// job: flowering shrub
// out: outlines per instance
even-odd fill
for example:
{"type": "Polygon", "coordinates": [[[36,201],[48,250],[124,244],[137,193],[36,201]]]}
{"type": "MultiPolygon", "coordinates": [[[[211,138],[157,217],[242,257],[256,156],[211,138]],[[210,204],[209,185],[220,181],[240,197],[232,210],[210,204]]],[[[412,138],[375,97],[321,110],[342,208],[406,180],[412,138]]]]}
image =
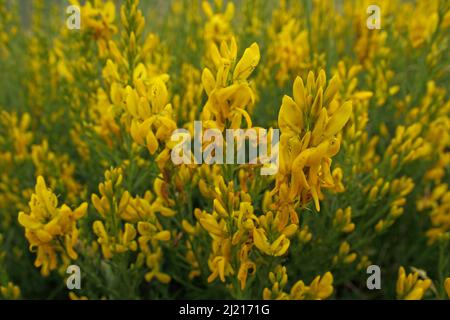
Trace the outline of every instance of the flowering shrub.
{"type": "Polygon", "coordinates": [[[0,0],[0,298],[143,299],[179,298],[288,299],[450,299],[450,102],[449,98],[450,70],[450,2],[441,0],[318,1],[202,0],[141,1],[137,0],[33,1],[31,7],[21,7],[18,1],[0,0]],[[260,175],[264,161],[235,161],[233,150],[253,142],[236,139],[238,144],[222,148],[230,129],[266,137],[268,143],[261,147],[277,159],[275,174],[260,175]],[[199,149],[184,155],[191,159],[207,154],[214,160],[220,153],[232,161],[173,162],[177,142],[172,133],[183,128],[182,138],[196,143],[196,123],[205,131],[213,129],[214,136],[201,139],[199,149]],[[81,273],[81,287],[75,291],[66,287],[68,266],[77,265],[81,273]],[[368,286],[368,266],[377,266],[382,270],[379,289],[368,286]],[[68,28],[66,7],[79,8],[79,28],[68,28]],[[370,17],[369,5],[379,6],[378,16],[370,17]],[[372,19],[379,19],[380,29],[370,25],[372,19]]]}

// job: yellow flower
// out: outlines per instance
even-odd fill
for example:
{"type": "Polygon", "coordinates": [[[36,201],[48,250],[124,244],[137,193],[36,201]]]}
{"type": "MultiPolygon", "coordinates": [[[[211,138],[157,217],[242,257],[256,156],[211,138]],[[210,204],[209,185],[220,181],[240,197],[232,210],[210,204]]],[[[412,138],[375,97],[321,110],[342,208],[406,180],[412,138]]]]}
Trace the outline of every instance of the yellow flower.
{"type": "Polygon", "coordinates": [[[258,64],[260,60],[260,54],[258,45],[254,42],[250,47],[245,50],[243,56],[236,65],[233,74],[233,82],[237,82],[245,80],[249,77],[258,64]]]}
{"type": "Polygon", "coordinates": [[[171,236],[169,231],[161,231],[156,225],[146,222],[142,221],[138,223],[138,231],[140,236],[138,240],[141,250],[145,252],[150,252],[151,250],[149,246],[149,242],[154,246],[156,241],[170,241],[171,236]]]}
{"type": "Polygon", "coordinates": [[[64,260],[66,256],[72,260],[76,260],[78,256],[73,248],[76,244],[78,239],[78,230],[75,222],[85,215],[88,207],[87,203],[84,203],[74,210],[65,205],[58,208],[58,204],[56,196],[47,187],[43,177],[38,176],[35,191],[31,198],[29,205],[31,213],[27,214],[20,211],[18,218],[19,223],[25,228],[25,235],[30,245],[30,250],[37,250],[37,257],[35,263],[35,267],[42,267],[40,272],[44,275],[48,275],[50,271],[56,269],[57,265],[57,252],[62,252],[60,257],[64,260]]]}
{"type": "Polygon", "coordinates": [[[293,300],[320,300],[325,299],[331,296],[334,290],[333,287],[333,277],[331,273],[327,272],[322,276],[316,276],[308,287],[302,280],[297,281],[292,287],[289,293],[284,292],[288,279],[286,267],[280,265],[275,268],[275,271],[269,273],[269,279],[272,284],[272,289],[265,288],[263,292],[263,299],[266,300],[272,299],[293,300]]]}
{"type": "Polygon", "coordinates": [[[330,272],[326,272],[322,277],[318,276],[313,280],[309,286],[309,288],[307,296],[311,299],[317,299],[319,300],[328,298],[333,292],[333,277],[331,273],[330,272]]]}
{"type": "Polygon", "coordinates": [[[119,236],[120,242],[117,244],[115,249],[118,253],[125,252],[128,250],[135,251],[137,250],[137,244],[135,240],[134,240],[136,236],[136,231],[135,227],[131,224],[129,223],[125,223],[124,230],[119,236]]]}
{"type": "Polygon", "coordinates": [[[444,283],[444,286],[449,299],[450,299],[450,278],[447,278],[444,283]]]}
{"type": "Polygon", "coordinates": [[[14,157],[16,161],[23,159],[27,156],[29,146],[33,138],[33,134],[30,130],[31,118],[30,114],[25,113],[20,117],[15,113],[9,113],[3,110],[0,114],[0,125],[6,127],[9,135],[13,143],[14,151],[14,157]]]}
{"type": "Polygon", "coordinates": [[[270,58],[268,62],[270,68],[278,68],[276,69],[275,79],[280,86],[284,85],[285,81],[289,79],[291,74],[299,74],[308,68],[310,64],[310,50],[308,40],[308,30],[302,30],[299,20],[291,17],[290,19],[282,23],[280,31],[271,30],[269,31],[274,31],[269,34],[272,38],[268,47],[268,55],[270,58]]]}
{"type": "Polygon", "coordinates": [[[350,100],[339,104],[335,97],[340,87],[339,76],[334,76],[326,87],[326,75],[322,69],[316,79],[312,72],[308,73],[306,88],[301,77],[295,79],[293,87],[293,98],[284,95],[278,118],[278,124],[281,131],[280,146],[280,167],[275,190],[280,190],[283,184],[289,187],[289,200],[294,201],[300,198],[304,205],[310,198],[307,194],[311,195],[317,211],[320,211],[319,199],[321,195],[321,187],[334,188],[335,182],[331,174],[331,158],[339,152],[340,146],[340,140],[337,136],[349,119],[352,112],[352,104],[350,100]]]}
{"type": "Polygon", "coordinates": [[[79,296],[77,295],[73,292],[69,292],[69,299],[72,300],[87,300],[89,299],[85,296],[79,296]]]}
{"type": "Polygon", "coordinates": [[[331,273],[327,272],[322,276],[317,276],[308,287],[301,280],[296,283],[292,288],[290,294],[290,298],[296,300],[322,300],[328,298],[332,294],[334,290],[332,285],[333,281],[333,277],[331,273]]]}
{"type": "Polygon", "coordinates": [[[107,233],[105,229],[104,224],[100,221],[95,221],[93,225],[93,229],[94,233],[98,236],[97,242],[101,245],[102,253],[105,259],[109,259],[112,258],[112,249],[108,234],[107,233]]]}
{"type": "MultiPolygon", "coordinates": [[[[227,282],[227,278],[235,275],[235,270],[238,270],[236,278],[239,281],[241,290],[244,290],[249,276],[253,276],[256,271],[256,263],[250,259],[256,245],[256,248],[261,248],[261,241],[257,236],[258,232],[264,233],[263,229],[257,229],[257,225],[261,223],[255,214],[250,195],[242,191],[238,192],[235,191],[233,181],[226,184],[222,175],[217,176],[213,176],[214,186],[211,190],[204,190],[215,197],[212,202],[213,208],[213,212],[210,214],[197,208],[194,213],[201,227],[208,232],[212,239],[210,256],[208,262],[209,267],[211,271],[208,281],[211,282],[218,278],[223,282],[227,282]]],[[[267,246],[268,254],[275,255],[279,254],[280,249],[285,252],[288,248],[284,246],[285,241],[275,241],[272,245],[268,245],[266,237],[265,244],[267,246]]],[[[191,225],[187,221],[183,221],[183,225],[186,230],[193,235],[199,235],[198,231],[191,225]]],[[[286,232],[290,237],[296,230],[296,225],[295,228],[287,228],[286,232]]],[[[283,240],[287,236],[283,234],[280,240],[283,240]]]]}
{"type": "Polygon", "coordinates": [[[350,245],[347,241],[343,241],[340,245],[338,254],[333,257],[333,264],[335,265],[341,263],[346,264],[350,264],[354,262],[357,257],[357,253],[350,253],[350,245]]]}
{"type": "Polygon", "coordinates": [[[202,1],[202,7],[203,11],[208,19],[207,23],[205,25],[203,33],[207,45],[211,43],[219,44],[223,41],[229,40],[232,35],[230,23],[234,15],[234,4],[229,1],[226,7],[224,13],[214,13],[212,8],[208,1],[202,1]]]}
{"type": "MultiPolygon", "coordinates": [[[[91,2],[87,2],[84,6],[81,7],[81,24],[82,28],[88,32],[91,32],[96,39],[106,38],[110,38],[112,34],[117,33],[117,28],[114,24],[115,16],[115,4],[111,1],[102,2],[96,0],[94,5],[91,4],[91,2]]],[[[77,1],[73,1],[76,5],[80,6],[77,1]]]]}
{"type": "Polygon", "coordinates": [[[92,227],[105,259],[111,259],[114,255],[129,252],[138,252],[138,260],[141,265],[145,263],[150,270],[145,276],[146,281],[150,281],[155,278],[161,282],[169,283],[172,277],[160,271],[162,260],[162,252],[159,242],[166,242],[170,240],[172,234],[163,228],[157,217],[157,213],[167,217],[172,216],[176,213],[165,205],[167,201],[162,198],[162,186],[159,182],[155,184],[156,198],[150,191],[146,192],[143,198],[137,197],[132,197],[128,191],[124,190],[122,186],[124,179],[121,167],[105,171],[105,181],[99,184],[100,197],[94,194],[91,201],[103,219],[94,222],[92,227]]]}
{"type": "Polygon", "coordinates": [[[439,238],[443,237],[450,229],[449,209],[450,207],[450,190],[448,190],[448,183],[441,183],[443,184],[436,185],[430,194],[428,194],[422,198],[417,201],[417,207],[419,211],[428,210],[431,212],[429,214],[431,222],[431,228],[426,232],[428,239],[428,244],[432,244],[436,242],[439,238]]]}
{"type": "Polygon", "coordinates": [[[208,283],[210,283],[214,281],[217,277],[218,275],[222,282],[225,282],[225,276],[229,275],[230,274],[234,274],[234,271],[226,257],[222,256],[216,256],[210,263],[210,267],[212,272],[210,276],[208,278],[208,283]]]}
{"type": "Polygon", "coordinates": [[[4,299],[6,299],[15,300],[20,299],[21,293],[21,291],[19,287],[15,285],[11,282],[7,282],[9,283],[5,286],[0,286],[0,292],[4,299]]]}
{"type": "Polygon", "coordinates": [[[256,270],[256,264],[250,261],[243,261],[245,262],[241,262],[237,277],[241,284],[241,290],[244,290],[246,286],[249,270],[251,270],[250,274],[253,276],[255,274],[256,270]]]}
{"type": "Polygon", "coordinates": [[[168,77],[158,77],[151,79],[143,79],[151,83],[147,87],[142,80],[137,81],[137,89],[133,89],[130,85],[125,88],[125,107],[132,119],[131,123],[130,132],[132,137],[138,144],[146,146],[152,156],[158,149],[161,142],[168,143],[172,133],[177,127],[173,117],[172,105],[168,103],[168,92],[164,81],[167,81],[168,77]]]}
{"type": "Polygon", "coordinates": [[[399,269],[398,278],[396,286],[397,299],[408,300],[421,300],[423,296],[428,289],[432,283],[430,279],[424,279],[426,280],[419,279],[419,273],[417,272],[411,273],[407,275],[404,268],[401,266],[399,269]]]}
{"type": "Polygon", "coordinates": [[[428,8],[425,4],[425,2],[421,2],[422,5],[418,6],[416,12],[412,13],[416,18],[409,25],[409,36],[411,44],[414,48],[418,48],[422,46],[426,42],[430,40],[432,35],[436,29],[438,25],[439,17],[437,12],[429,12],[428,8]],[[425,10],[428,14],[422,14],[425,10]]]}
{"type": "Polygon", "coordinates": [[[264,230],[260,228],[253,230],[253,236],[256,247],[261,251],[269,255],[276,256],[280,256],[286,253],[288,249],[290,244],[290,240],[285,236],[287,235],[282,234],[272,243],[269,242],[266,235],[264,230]]]}
{"type": "Polygon", "coordinates": [[[281,300],[286,300],[290,298],[289,294],[283,291],[288,281],[287,270],[285,266],[277,265],[274,271],[269,273],[269,280],[272,285],[272,289],[266,288],[263,291],[263,299],[266,300],[274,299],[281,300]]]}
{"type": "Polygon", "coordinates": [[[145,274],[145,280],[148,282],[152,281],[155,278],[162,283],[165,284],[169,283],[171,281],[171,277],[167,274],[160,271],[162,256],[162,252],[161,247],[157,246],[155,250],[146,253],[145,260],[146,258],[146,263],[147,267],[151,270],[145,274]]]}
{"type": "Polygon", "coordinates": [[[353,232],[355,228],[355,224],[351,222],[351,218],[352,212],[351,207],[347,207],[345,210],[339,209],[336,212],[336,213],[335,217],[333,221],[333,225],[338,228],[341,232],[348,233],[349,233],[353,232]]]}
{"type": "Polygon", "coordinates": [[[230,69],[235,63],[237,52],[236,40],[232,37],[229,46],[225,41],[220,45],[220,52],[216,45],[212,44],[210,50],[213,62],[217,71],[215,77],[209,68],[204,68],[202,76],[202,83],[208,99],[202,111],[202,120],[208,123],[207,125],[224,131],[226,122],[231,122],[229,127],[235,129],[240,128],[242,119],[244,116],[248,127],[252,126],[251,118],[246,110],[254,104],[255,96],[247,80],[260,61],[260,54],[258,45],[254,43],[246,49],[242,57],[236,65],[231,77],[230,73],[230,69]]]}
{"type": "Polygon", "coordinates": [[[298,237],[299,239],[302,244],[305,244],[311,241],[312,237],[312,233],[310,231],[308,226],[306,224],[303,228],[302,226],[298,235],[298,237]]]}

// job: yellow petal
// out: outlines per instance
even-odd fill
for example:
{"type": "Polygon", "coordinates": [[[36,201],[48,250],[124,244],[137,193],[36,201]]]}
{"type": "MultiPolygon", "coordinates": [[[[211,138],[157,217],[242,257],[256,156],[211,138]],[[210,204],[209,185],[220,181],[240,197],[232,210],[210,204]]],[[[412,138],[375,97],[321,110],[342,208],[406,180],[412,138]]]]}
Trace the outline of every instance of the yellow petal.
{"type": "Polygon", "coordinates": [[[220,55],[219,49],[215,43],[212,43],[210,46],[209,54],[211,59],[213,62],[216,68],[218,69],[221,67],[222,63],[222,58],[220,55]]]}
{"type": "Polygon", "coordinates": [[[158,280],[159,281],[164,284],[168,284],[171,280],[171,277],[168,275],[164,273],[158,272],[155,275],[155,276],[158,280]]]}
{"type": "Polygon", "coordinates": [[[126,89],[126,107],[128,112],[134,117],[138,117],[138,102],[139,98],[137,92],[134,90],[129,86],[127,86],[126,89]]]}
{"type": "Polygon", "coordinates": [[[328,106],[328,105],[332,100],[338,91],[339,90],[340,82],[339,78],[336,74],[330,81],[324,95],[324,103],[323,101],[324,106],[328,106]]]}
{"type": "Polygon", "coordinates": [[[108,238],[108,236],[106,232],[105,228],[102,222],[98,220],[94,222],[93,226],[93,230],[94,232],[99,238],[106,239],[108,238]]]}
{"type": "Polygon", "coordinates": [[[253,231],[253,240],[256,247],[261,251],[267,254],[271,254],[270,253],[269,251],[270,247],[267,241],[267,238],[264,233],[264,230],[260,228],[258,229],[255,228],[253,231]]]}
{"type": "Polygon", "coordinates": [[[341,130],[345,125],[349,119],[352,113],[352,103],[351,101],[347,101],[332,115],[327,124],[324,134],[325,137],[329,137],[333,136],[341,130]]]}
{"type": "Polygon", "coordinates": [[[235,81],[240,80],[246,80],[257,66],[259,62],[260,58],[260,53],[258,45],[254,42],[250,47],[246,49],[241,59],[236,66],[233,74],[233,78],[235,81]]]}
{"type": "Polygon", "coordinates": [[[65,247],[68,255],[72,260],[76,260],[78,256],[76,252],[74,251],[71,239],[69,236],[66,236],[65,239],[65,247]]]}
{"type": "Polygon", "coordinates": [[[445,281],[444,286],[449,299],[450,299],[450,278],[447,278],[445,281]]]}
{"type": "Polygon", "coordinates": [[[298,133],[302,131],[303,125],[303,114],[300,110],[298,106],[291,97],[285,95],[282,100],[282,104],[280,108],[278,119],[278,124],[281,131],[291,131],[294,133],[298,133]]]}
{"type": "Polygon", "coordinates": [[[153,155],[156,151],[157,150],[159,145],[157,140],[155,136],[151,130],[150,129],[147,135],[146,140],[147,147],[150,153],[151,154],[153,155]]]}
{"type": "Polygon", "coordinates": [[[40,229],[36,231],[36,234],[40,241],[46,243],[51,241],[53,237],[52,236],[50,233],[42,229],[40,229]]]}
{"type": "Polygon", "coordinates": [[[323,102],[323,90],[321,86],[318,90],[316,97],[311,108],[311,115],[314,117],[318,117],[320,112],[322,108],[323,102]]]}
{"type": "Polygon", "coordinates": [[[208,1],[203,1],[202,4],[202,9],[205,14],[208,18],[211,18],[214,14],[212,9],[211,6],[208,1]]]}
{"type": "Polygon", "coordinates": [[[304,112],[306,104],[306,97],[304,85],[303,81],[301,77],[297,76],[294,82],[293,89],[293,93],[294,99],[297,104],[302,112],[304,112]]]}
{"type": "Polygon", "coordinates": [[[138,231],[140,235],[150,235],[151,233],[156,231],[156,227],[150,223],[148,222],[140,221],[137,226],[138,231]]]}
{"type": "Polygon", "coordinates": [[[421,300],[423,296],[424,292],[425,291],[421,288],[417,288],[413,290],[405,296],[404,300],[421,300]]]}
{"type": "Polygon", "coordinates": [[[223,236],[223,231],[215,219],[210,215],[205,215],[204,217],[200,219],[200,223],[205,230],[214,235],[221,237],[223,236]]]}
{"type": "Polygon", "coordinates": [[[155,113],[159,113],[166,105],[168,101],[168,93],[167,88],[164,82],[160,79],[156,79],[153,84],[150,90],[150,94],[149,99],[151,102],[152,108],[152,112],[155,113]]]}
{"type": "Polygon", "coordinates": [[[202,76],[202,84],[204,89],[208,96],[209,96],[215,87],[216,86],[216,82],[214,77],[211,71],[207,68],[206,67],[203,71],[202,76]]]}
{"type": "Polygon", "coordinates": [[[41,227],[42,224],[34,218],[22,212],[20,212],[18,218],[19,223],[26,228],[33,230],[35,230],[41,227]]]}
{"type": "Polygon", "coordinates": [[[144,145],[144,138],[141,136],[140,131],[139,125],[137,121],[133,119],[131,123],[130,131],[131,137],[132,137],[134,141],[140,145],[144,145]]]}
{"type": "Polygon", "coordinates": [[[143,119],[147,119],[148,118],[152,115],[150,106],[148,100],[144,97],[140,97],[138,107],[138,112],[139,116],[143,119]]]}
{"type": "Polygon", "coordinates": [[[154,238],[157,240],[163,241],[167,241],[170,240],[171,236],[170,232],[168,231],[162,231],[158,233],[157,233],[154,238]]]}
{"type": "Polygon", "coordinates": [[[326,126],[328,119],[327,112],[325,108],[322,108],[319,117],[316,121],[314,128],[311,135],[312,141],[312,146],[315,146],[321,142],[324,136],[324,134],[326,126]]]}
{"type": "Polygon", "coordinates": [[[285,254],[288,249],[290,244],[290,240],[283,234],[281,235],[280,235],[278,239],[273,242],[270,247],[271,250],[273,255],[276,256],[280,256],[284,254],[285,254]]]}
{"type": "Polygon", "coordinates": [[[298,226],[296,224],[292,224],[283,229],[282,233],[287,237],[289,238],[293,236],[297,231],[298,230],[298,226]]]}
{"type": "Polygon", "coordinates": [[[228,2],[227,5],[224,15],[225,19],[229,21],[233,18],[234,14],[234,6],[233,2],[228,2]]]}
{"type": "Polygon", "coordinates": [[[77,220],[84,216],[86,213],[88,208],[88,204],[85,202],[84,201],[78,208],[74,210],[72,214],[73,218],[77,220]]]}
{"type": "MultiPolygon", "coordinates": [[[[66,226],[60,226],[61,221],[58,221],[58,219],[53,219],[45,225],[44,228],[45,231],[52,235],[56,235],[61,233],[61,229],[65,227],[66,226]]],[[[68,208],[68,209],[70,213],[70,208],[68,208]]],[[[60,218],[59,220],[61,220],[60,218]]]]}
{"type": "Polygon", "coordinates": [[[136,230],[133,225],[129,224],[131,223],[126,223],[125,226],[125,231],[123,237],[123,242],[126,244],[132,241],[136,236],[136,230]]]}
{"type": "Polygon", "coordinates": [[[402,296],[404,292],[404,291],[405,271],[403,267],[400,267],[399,269],[399,273],[397,282],[396,287],[396,292],[398,296],[402,296]]]}

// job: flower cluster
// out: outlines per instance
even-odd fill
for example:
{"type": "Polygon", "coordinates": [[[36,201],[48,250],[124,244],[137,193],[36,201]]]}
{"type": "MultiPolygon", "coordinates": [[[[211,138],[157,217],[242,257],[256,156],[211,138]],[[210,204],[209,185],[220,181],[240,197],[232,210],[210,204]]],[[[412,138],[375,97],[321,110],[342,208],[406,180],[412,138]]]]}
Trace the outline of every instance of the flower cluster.
{"type": "Polygon", "coordinates": [[[287,192],[289,201],[298,201],[304,206],[312,196],[317,211],[320,211],[319,197],[322,197],[321,188],[333,188],[335,183],[331,173],[331,158],[339,152],[341,143],[338,135],[349,119],[352,112],[352,105],[350,100],[341,104],[334,98],[339,89],[339,76],[334,76],[326,86],[326,76],[325,71],[321,70],[316,78],[313,72],[308,73],[306,87],[301,77],[296,78],[293,87],[293,98],[285,95],[279,112],[278,123],[281,131],[280,164],[280,173],[277,177],[276,188],[283,192],[287,192]]]}
{"type": "Polygon", "coordinates": [[[248,127],[252,127],[252,121],[246,109],[252,106],[255,100],[255,96],[247,80],[260,61],[260,53],[258,45],[255,43],[245,50],[243,55],[240,60],[236,63],[237,51],[237,45],[234,36],[229,43],[223,41],[220,46],[220,51],[216,44],[211,44],[209,54],[214,66],[215,76],[210,69],[206,68],[203,70],[202,79],[203,88],[208,96],[208,100],[203,109],[201,119],[206,122],[206,125],[222,130],[226,127],[234,129],[241,127],[242,118],[245,118],[248,127]]]}
{"type": "Polygon", "coordinates": [[[170,281],[170,276],[161,272],[160,267],[162,256],[161,242],[169,241],[171,237],[170,231],[164,230],[156,214],[159,213],[166,217],[174,216],[175,212],[169,208],[165,207],[165,201],[159,197],[154,197],[152,193],[148,191],[143,197],[132,197],[129,192],[124,190],[122,168],[105,171],[105,181],[99,184],[100,197],[95,194],[92,195],[92,202],[102,219],[94,221],[92,225],[94,233],[97,237],[97,242],[105,259],[112,259],[114,255],[130,252],[135,252],[139,249],[139,253],[136,258],[138,263],[145,263],[150,270],[145,275],[145,280],[150,281],[155,277],[162,282],[166,283],[170,281]]]}
{"type": "Polygon", "coordinates": [[[288,278],[286,272],[286,268],[280,265],[276,267],[275,272],[271,272],[269,275],[269,281],[273,284],[272,289],[266,288],[264,289],[263,296],[265,300],[273,299],[284,300],[320,300],[328,298],[333,292],[333,277],[329,271],[322,276],[317,276],[308,287],[301,279],[293,285],[289,293],[284,292],[283,290],[286,285],[288,278]]]}
{"type": "Polygon", "coordinates": [[[423,296],[426,291],[430,288],[431,284],[431,279],[419,279],[420,274],[417,271],[406,275],[405,269],[402,267],[399,268],[398,278],[396,286],[397,299],[412,300],[420,300],[423,296]]]}
{"type": "Polygon", "coordinates": [[[64,204],[59,208],[57,197],[47,187],[43,177],[38,176],[35,191],[29,204],[30,212],[28,213],[20,212],[18,216],[19,223],[25,228],[25,234],[30,246],[30,250],[36,251],[37,256],[34,265],[41,268],[42,275],[48,275],[50,271],[56,269],[58,265],[58,253],[63,262],[67,263],[70,259],[76,260],[78,256],[74,249],[79,237],[79,231],[77,227],[77,221],[86,214],[88,205],[84,203],[74,210],[64,204]]]}
{"type": "Polygon", "coordinates": [[[158,1],[114,0],[29,1],[26,9],[21,1],[0,0],[0,201],[0,299],[38,298],[103,299],[445,299],[450,298],[450,197],[449,185],[450,143],[449,55],[450,8],[447,0],[377,0],[379,15],[380,30],[367,27],[369,0],[348,1],[176,0],[158,1]],[[75,293],[66,291],[67,266],[76,264],[82,272],[82,288],[75,293]],[[374,264],[382,269],[382,290],[366,290],[368,271],[374,264]],[[80,30],[72,29],[64,18],[75,19],[66,9],[69,4],[80,13],[80,30]],[[192,161],[176,161],[177,149],[192,161]],[[180,150],[178,136],[189,146],[180,150]],[[273,175],[260,174],[275,165],[273,175]]]}

